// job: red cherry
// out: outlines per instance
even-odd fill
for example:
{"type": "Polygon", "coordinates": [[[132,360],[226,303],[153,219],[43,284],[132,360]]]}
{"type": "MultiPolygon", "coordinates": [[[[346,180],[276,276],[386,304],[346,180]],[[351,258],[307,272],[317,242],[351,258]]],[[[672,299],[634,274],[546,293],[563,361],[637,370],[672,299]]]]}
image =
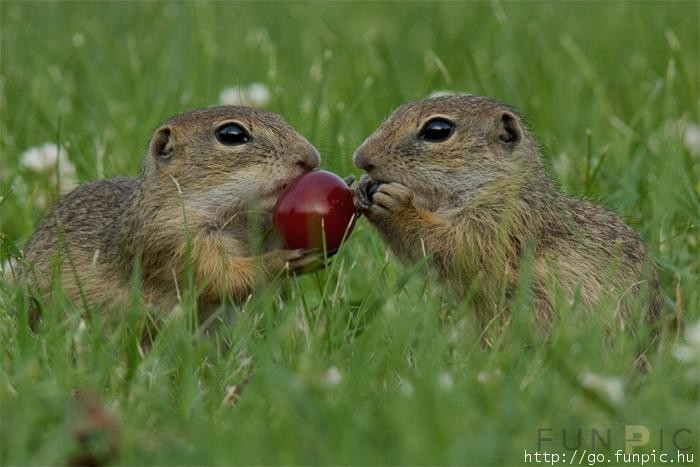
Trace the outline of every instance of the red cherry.
{"type": "Polygon", "coordinates": [[[324,248],[324,231],[325,233],[325,249],[330,252],[336,250],[352,230],[356,216],[356,212],[351,191],[340,177],[328,171],[319,170],[304,174],[290,185],[279,197],[274,210],[273,221],[285,247],[289,249],[306,248],[324,248]]]}

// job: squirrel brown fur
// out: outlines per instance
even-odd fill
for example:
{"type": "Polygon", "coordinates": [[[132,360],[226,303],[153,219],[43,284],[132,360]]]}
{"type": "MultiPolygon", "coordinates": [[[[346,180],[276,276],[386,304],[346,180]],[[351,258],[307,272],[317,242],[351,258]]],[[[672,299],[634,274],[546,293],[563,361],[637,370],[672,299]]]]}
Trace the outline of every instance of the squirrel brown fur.
{"type": "Polygon", "coordinates": [[[398,108],[354,153],[354,164],[367,172],[356,187],[356,205],[382,236],[392,252],[405,262],[414,262],[426,256],[438,275],[463,297],[472,289],[479,321],[484,325],[501,313],[499,306],[517,291],[526,259],[529,264],[529,296],[536,323],[544,327],[551,322],[558,299],[564,299],[567,306],[577,299],[585,310],[609,304],[609,322],[631,327],[640,320],[654,321],[659,311],[656,270],[640,237],[616,215],[601,206],[565,195],[551,182],[546,173],[538,145],[517,113],[509,107],[492,99],[478,96],[452,95],[424,99],[398,108]]]}
{"type": "Polygon", "coordinates": [[[271,226],[272,209],[278,196],[288,183],[319,165],[319,154],[312,145],[279,117],[263,110],[234,106],[221,106],[187,112],[169,119],[153,135],[140,172],[137,177],[122,177],[86,183],[65,196],[45,218],[27,243],[24,252],[28,267],[25,273],[32,284],[45,294],[50,290],[54,272],[59,272],[60,281],[68,297],[89,307],[96,303],[107,309],[124,308],[130,301],[133,276],[138,267],[143,304],[167,312],[178,302],[178,293],[184,284],[187,263],[191,264],[195,286],[201,291],[200,302],[218,304],[228,297],[236,301],[245,299],[256,285],[268,282],[287,271],[300,272],[322,267],[323,253],[312,250],[283,250],[269,239],[256,249],[255,236],[271,226]]]}

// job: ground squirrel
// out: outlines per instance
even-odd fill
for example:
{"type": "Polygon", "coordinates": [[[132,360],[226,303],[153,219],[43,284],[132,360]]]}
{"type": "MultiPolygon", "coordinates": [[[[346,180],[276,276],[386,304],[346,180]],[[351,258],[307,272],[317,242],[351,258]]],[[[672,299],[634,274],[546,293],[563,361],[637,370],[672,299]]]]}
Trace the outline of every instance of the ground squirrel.
{"type": "Polygon", "coordinates": [[[278,196],[287,184],[320,163],[319,153],[312,145],[279,117],[263,110],[233,106],[221,106],[187,112],[169,119],[154,133],[138,176],[117,178],[86,183],[65,196],[46,217],[27,243],[24,251],[30,280],[44,293],[50,287],[52,273],[58,269],[64,290],[71,299],[87,306],[100,302],[108,308],[123,306],[130,300],[131,279],[136,265],[140,266],[143,303],[165,312],[178,302],[178,289],[182,287],[189,255],[195,284],[201,292],[200,301],[217,305],[227,296],[239,301],[247,296],[255,285],[272,279],[287,269],[295,272],[323,266],[323,253],[318,251],[277,249],[275,242],[269,239],[256,247],[253,235],[271,226],[271,212],[278,196]]]}
{"type": "Polygon", "coordinates": [[[610,302],[610,322],[625,325],[640,318],[654,319],[658,311],[656,273],[640,237],[618,217],[600,206],[562,194],[547,177],[537,144],[515,111],[496,101],[485,97],[452,95],[425,99],[399,107],[354,153],[354,164],[366,172],[355,191],[358,208],[380,232],[392,252],[402,260],[412,262],[426,255],[439,276],[464,296],[471,286],[480,322],[484,324],[492,319],[516,289],[524,257],[530,257],[530,296],[538,325],[550,323],[558,299],[573,300],[576,295],[585,309],[610,302]]]}

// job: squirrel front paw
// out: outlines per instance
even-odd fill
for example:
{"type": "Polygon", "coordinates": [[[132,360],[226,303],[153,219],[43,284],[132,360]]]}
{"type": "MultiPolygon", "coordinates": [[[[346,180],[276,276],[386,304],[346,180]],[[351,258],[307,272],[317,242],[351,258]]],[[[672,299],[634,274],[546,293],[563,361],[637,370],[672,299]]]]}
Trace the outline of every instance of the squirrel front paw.
{"type": "Polygon", "coordinates": [[[327,257],[321,249],[311,248],[313,249],[304,249],[276,250],[267,254],[274,258],[275,268],[280,271],[288,271],[296,275],[314,272],[323,269],[326,265],[327,257]]]}
{"type": "Polygon", "coordinates": [[[361,213],[366,211],[373,205],[373,196],[377,191],[381,183],[365,174],[361,178],[355,187],[352,188],[354,198],[354,202],[357,208],[361,213]]]}
{"type": "Polygon", "coordinates": [[[378,222],[397,219],[404,216],[414,209],[414,194],[410,189],[401,184],[392,182],[380,184],[372,196],[372,203],[366,211],[366,215],[371,221],[378,222]]]}

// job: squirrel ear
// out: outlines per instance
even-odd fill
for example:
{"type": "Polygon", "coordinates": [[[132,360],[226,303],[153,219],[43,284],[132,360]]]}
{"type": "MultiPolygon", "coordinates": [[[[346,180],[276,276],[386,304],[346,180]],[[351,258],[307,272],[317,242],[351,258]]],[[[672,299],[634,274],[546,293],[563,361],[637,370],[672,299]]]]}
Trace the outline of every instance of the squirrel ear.
{"type": "Polygon", "coordinates": [[[175,153],[174,146],[172,139],[172,131],[170,127],[164,126],[157,130],[151,141],[150,148],[150,155],[155,159],[162,162],[169,162],[175,153]]]}
{"type": "Polygon", "coordinates": [[[522,129],[517,116],[511,112],[505,111],[501,114],[499,125],[498,137],[500,141],[512,147],[516,145],[522,138],[522,129]]]}

